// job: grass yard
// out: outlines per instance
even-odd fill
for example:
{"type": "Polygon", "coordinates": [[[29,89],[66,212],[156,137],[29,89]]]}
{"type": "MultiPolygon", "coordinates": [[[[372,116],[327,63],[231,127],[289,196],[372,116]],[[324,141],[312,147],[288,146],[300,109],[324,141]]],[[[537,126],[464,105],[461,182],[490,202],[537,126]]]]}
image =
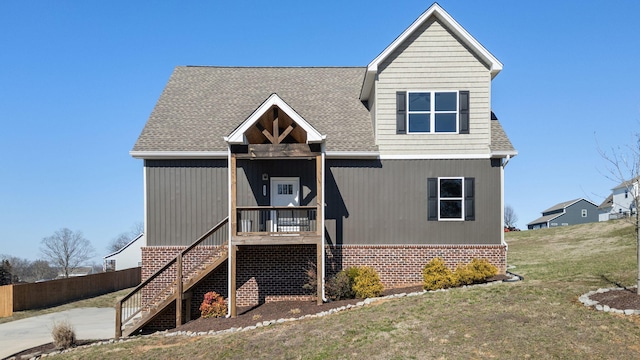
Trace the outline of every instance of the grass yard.
{"type": "Polygon", "coordinates": [[[586,308],[576,300],[582,294],[601,287],[612,287],[614,283],[634,285],[637,272],[633,225],[620,221],[532,231],[506,233],[506,239],[509,244],[508,262],[514,272],[524,276],[525,281],[430,293],[421,296],[391,300],[321,318],[287,323],[240,333],[208,337],[175,337],[151,336],[120,343],[79,350],[54,357],[68,359],[179,359],[239,359],[262,358],[295,359],[539,359],[562,358],[599,359],[640,359],[640,317],[615,315],[586,308]]]}

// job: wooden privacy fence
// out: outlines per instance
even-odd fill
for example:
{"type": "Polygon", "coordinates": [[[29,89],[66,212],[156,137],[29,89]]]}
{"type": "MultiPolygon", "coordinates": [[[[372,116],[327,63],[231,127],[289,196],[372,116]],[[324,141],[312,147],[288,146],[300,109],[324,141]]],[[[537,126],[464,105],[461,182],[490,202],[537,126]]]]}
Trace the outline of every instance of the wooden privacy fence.
{"type": "Polygon", "coordinates": [[[63,279],[32,283],[8,285],[0,287],[0,317],[11,316],[13,312],[54,306],[72,301],[100,295],[136,286],[141,283],[141,267],[111,272],[107,272],[63,279]]]}

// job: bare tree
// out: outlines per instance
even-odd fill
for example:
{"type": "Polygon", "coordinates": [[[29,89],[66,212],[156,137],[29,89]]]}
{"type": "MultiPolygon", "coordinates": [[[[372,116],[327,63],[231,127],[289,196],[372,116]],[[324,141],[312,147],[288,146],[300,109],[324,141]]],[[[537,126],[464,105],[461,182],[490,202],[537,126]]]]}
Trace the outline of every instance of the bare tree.
{"type": "Polygon", "coordinates": [[[5,255],[4,258],[9,261],[7,262],[11,265],[12,283],[25,282],[29,282],[31,277],[31,263],[28,259],[5,255]]]}
{"type": "Polygon", "coordinates": [[[30,264],[31,272],[33,276],[33,281],[45,280],[49,280],[57,278],[58,273],[56,269],[51,267],[48,261],[44,260],[36,260],[30,264]]]}
{"type": "Polygon", "coordinates": [[[131,235],[130,233],[122,233],[119,235],[110,242],[107,248],[110,252],[115,252],[119,250],[127,244],[132,240],[131,235]]]}
{"type": "Polygon", "coordinates": [[[606,163],[607,171],[606,177],[615,182],[620,183],[631,197],[631,213],[629,218],[635,227],[637,266],[637,292],[640,296],[640,213],[638,209],[640,202],[639,179],[640,181],[640,133],[635,133],[635,145],[623,147],[612,148],[610,152],[605,152],[598,147],[599,153],[606,163]]]}
{"type": "Polygon", "coordinates": [[[509,205],[507,205],[504,210],[504,225],[509,228],[514,228],[518,220],[518,217],[513,208],[509,205]]]}
{"type": "Polygon", "coordinates": [[[115,252],[119,250],[126,245],[132,240],[144,232],[144,226],[142,222],[136,222],[132,226],[130,231],[119,234],[116,238],[112,239],[107,248],[111,252],[115,252]]]}
{"type": "Polygon", "coordinates": [[[93,256],[93,248],[90,242],[84,237],[81,232],[73,232],[66,227],[57,231],[51,236],[42,239],[40,250],[45,258],[60,269],[65,277],[68,278],[70,273],[93,256]]]}

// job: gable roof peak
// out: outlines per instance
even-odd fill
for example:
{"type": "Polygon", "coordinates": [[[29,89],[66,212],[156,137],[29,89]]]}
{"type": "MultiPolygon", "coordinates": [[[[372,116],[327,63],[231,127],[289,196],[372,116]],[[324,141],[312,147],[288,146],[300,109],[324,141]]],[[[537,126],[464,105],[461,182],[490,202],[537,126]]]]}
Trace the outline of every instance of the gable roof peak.
{"type": "Polygon", "coordinates": [[[423,24],[432,17],[436,18],[446,27],[461,39],[474,52],[489,65],[492,79],[503,69],[503,64],[483,46],[450,15],[436,2],[435,2],[421,15],[367,66],[367,70],[361,91],[360,98],[363,101],[368,100],[371,92],[372,85],[378,70],[378,66],[406,40],[423,24]]]}
{"type": "Polygon", "coordinates": [[[272,93],[258,108],[229,135],[223,138],[228,144],[245,144],[246,140],[244,135],[247,130],[257,122],[262,115],[274,106],[276,106],[283,111],[298,125],[307,133],[307,143],[321,143],[326,139],[326,135],[323,135],[317,130],[292,108],[276,93],[272,93]]]}

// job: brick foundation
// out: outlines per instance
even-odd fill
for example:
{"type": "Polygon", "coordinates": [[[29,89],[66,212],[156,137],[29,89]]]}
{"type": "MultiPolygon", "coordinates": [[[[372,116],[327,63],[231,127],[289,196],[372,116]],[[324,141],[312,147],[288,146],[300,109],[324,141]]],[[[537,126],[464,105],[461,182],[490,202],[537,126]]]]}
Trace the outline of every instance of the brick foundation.
{"type": "MultiPolygon", "coordinates": [[[[325,280],[333,276],[342,269],[352,266],[370,266],[375,268],[386,287],[418,284],[422,282],[421,270],[424,265],[435,257],[441,257],[452,270],[459,263],[467,263],[474,258],[485,258],[498,267],[500,273],[506,273],[506,247],[502,245],[387,245],[365,246],[350,245],[346,246],[327,246],[325,257],[325,280]]],[[[288,300],[312,300],[313,298],[303,286],[307,279],[305,272],[316,259],[316,245],[293,245],[289,246],[241,246],[237,252],[237,306],[242,307],[268,302],[288,300]]],[[[206,292],[214,291],[228,299],[227,279],[228,275],[228,265],[226,261],[192,290],[191,310],[192,318],[200,317],[199,307],[206,292]]],[[[146,279],[186,247],[142,247],[142,278],[146,279]]],[[[167,324],[175,324],[175,309],[162,314],[145,329],[166,329],[167,324]]],[[[157,280],[154,287],[160,289],[175,278],[175,267],[166,277],[157,280]]],[[[227,248],[220,248],[221,252],[227,248]]]]}
{"type": "Polygon", "coordinates": [[[341,270],[353,266],[371,266],[377,271],[385,287],[397,287],[405,285],[422,283],[422,267],[432,259],[438,257],[443,258],[447,266],[453,270],[459,264],[466,264],[474,258],[486,259],[498,268],[500,274],[504,274],[506,270],[506,248],[502,245],[391,245],[361,246],[350,245],[346,246],[327,246],[325,260],[325,279],[329,278],[341,270]]]}

